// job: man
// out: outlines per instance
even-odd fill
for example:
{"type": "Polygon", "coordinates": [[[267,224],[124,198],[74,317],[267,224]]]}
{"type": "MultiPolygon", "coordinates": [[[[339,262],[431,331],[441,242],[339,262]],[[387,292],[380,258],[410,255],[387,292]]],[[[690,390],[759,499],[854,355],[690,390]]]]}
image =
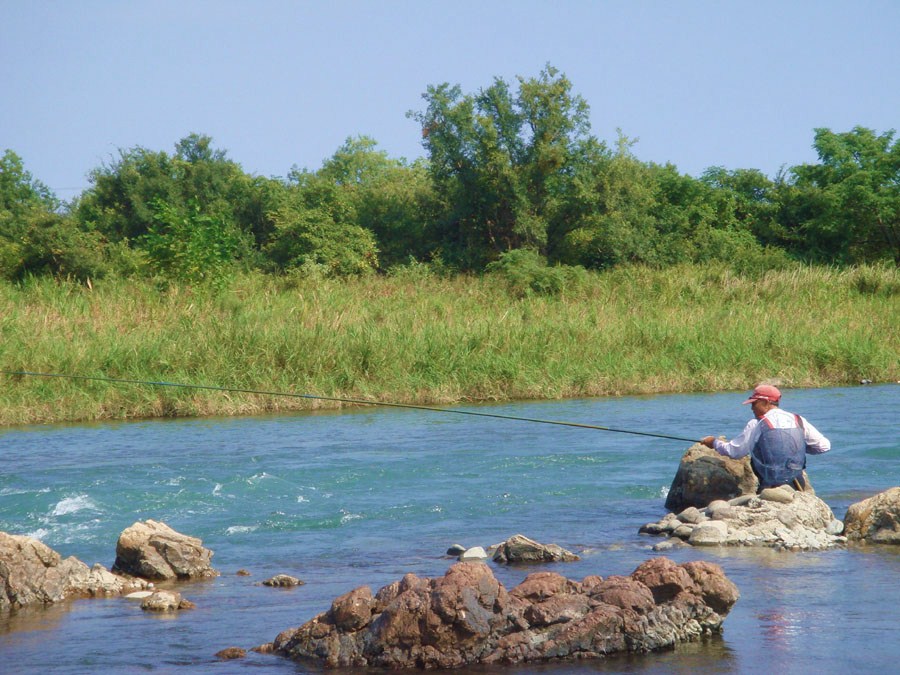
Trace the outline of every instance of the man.
{"type": "Polygon", "coordinates": [[[751,404],[755,418],[749,421],[740,435],[729,441],[725,441],[709,436],[702,438],[701,443],[721,454],[733,458],[740,458],[750,453],[751,465],[759,480],[761,489],[788,484],[801,492],[805,487],[803,473],[806,463],[806,454],[821,454],[830,450],[831,442],[804,418],[779,408],[781,393],[776,387],[769,385],[758,385],[744,404],[751,404]]]}

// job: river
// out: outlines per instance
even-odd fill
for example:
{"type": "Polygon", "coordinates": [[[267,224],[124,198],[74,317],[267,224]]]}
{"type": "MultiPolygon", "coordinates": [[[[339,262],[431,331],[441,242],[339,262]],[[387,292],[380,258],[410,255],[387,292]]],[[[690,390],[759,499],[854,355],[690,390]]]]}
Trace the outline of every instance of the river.
{"type": "MultiPolygon", "coordinates": [[[[508,589],[530,572],[549,568],[576,580],[588,575],[628,574],[650,556],[658,539],[638,534],[638,527],[663,516],[665,497],[687,443],[578,428],[415,410],[371,408],[338,412],[246,418],[173,420],[12,428],[0,431],[0,531],[37,537],[63,555],[111,566],[119,533],[137,520],[155,519],[203,540],[222,576],[178,588],[198,608],[167,617],[142,612],[137,602],[123,598],[87,599],[0,616],[0,671],[30,673],[152,672],[320,672],[316,665],[251,652],[241,661],[217,662],[213,654],[226,646],[255,647],[327,609],[333,598],[362,584],[377,589],[411,572],[421,576],[440,576],[453,561],[443,554],[451,544],[488,546],[518,533],[580,553],[578,562],[539,567],[506,567],[488,563],[508,589]],[[300,577],[306,585],[290,589],[268,588],[258,582],[280,572],[300,577]]],[[[661,653],[579,663],[508,668],[510,674],[539,672],[720,673],[892,671],[900,659],[900,547],[853,547],[819,552],[781,552],[743,548],[679,549],[665,554],[678,562],[702,558],[720,564],[742,592],[719,637],[661,653]]],[[[783,407],[805,416],[833,441],[831,453],[809,457],[808,472],[816,492],[841,519],[851,503],[900,484],[900,385],[784,391],[783,407]]],[[[750,413],[740,393],[525,402],[464,408],[496,414],[559,420],[694,438],[709,434],[737,435],[750,413]]]]}

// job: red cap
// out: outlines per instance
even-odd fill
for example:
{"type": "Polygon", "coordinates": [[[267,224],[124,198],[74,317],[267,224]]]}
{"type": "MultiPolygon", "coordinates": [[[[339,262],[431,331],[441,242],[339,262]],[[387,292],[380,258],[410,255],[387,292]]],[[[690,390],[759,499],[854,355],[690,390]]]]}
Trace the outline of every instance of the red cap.
{"type": "Polygon", "coordinates": [[[781,397],[781,393],[775,386],[762,384],[756,387],[753,391],[751,395],[743,404],[749,404],[756,400],[765,400],[774,403],[778,403],[781,397]]]}

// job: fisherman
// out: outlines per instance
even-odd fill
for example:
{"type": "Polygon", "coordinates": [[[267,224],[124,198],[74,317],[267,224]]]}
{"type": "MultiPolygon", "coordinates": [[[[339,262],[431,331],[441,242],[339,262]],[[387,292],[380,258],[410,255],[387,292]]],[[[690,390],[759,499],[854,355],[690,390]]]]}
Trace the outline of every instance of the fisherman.
{"type": "Polygon", "coordinates": [[[806,486],[803,473],[806,463],[806,454],[823,454],[831,449],[830,441],[802,416],[787,412],[779,407],[781,393],[775,386],[762,384],[756,387],[744,404],[750,404],[755,417],[747,423],[741,434],[728,442],[711,436],[704,437],[700,442],[722,455],[737,459],[750,454],[752,468],[759,479],[760,489],[789,485],[802,492],[806,486]]]}

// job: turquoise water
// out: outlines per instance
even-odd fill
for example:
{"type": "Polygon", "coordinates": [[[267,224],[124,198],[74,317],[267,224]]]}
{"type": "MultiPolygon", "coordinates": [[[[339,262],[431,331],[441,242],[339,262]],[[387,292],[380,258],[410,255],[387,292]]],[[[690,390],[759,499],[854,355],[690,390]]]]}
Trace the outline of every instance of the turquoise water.
{"type": "MultiPolygon", "coordinates": [[[[377,589],[411,571],[421,576],[441,575],[453,561],[443,555],[451,544],[488,546],[518,533],[580,553],[580,562],[544,567],[502,567],[490,563],[497,577],[510,588],[532,571],[549,568],[577,580],[591,574],[628,574],[653,553],[655,539],[637,534],[640,525],[659,519],[685,443],[591,430],[413,410],[369,409],[347,412],[270,417],[33,427],[0,431],[0,531],[35,536],[64,555],[111,566],[119,533],[137,520],[156,519],[203,540],[221,577],[179,587],[198,609],[163,617],[142,612],[136,602],[121,598],[84,600],[0,617],[0,671],[36,673],[143,672],[318,672],[316,665],[252,653],[244,660],[220,664],[212,655],[228,645],[252,648],[327,609],[334,597],[363,584],[377,589]],[[305,586],[274,590],[258,583],[279,572],[301,577],[305,586]]],[[[660,654],[585,663],[509,668],[509,672],[665,672],[718,673],[890,671],[900,659],[900,550],[876,547],[807,553],[744,549],[688,549],[666,554],[677,561],[707,559],[722,565],[743,595],[727,619],[723,637],[660,654]]],[[[841,519],[849,504],[900,483],[900,386],[786,391],[783,406],[808,417],[833,442],[833,452],[809,459],[808,471],[817,492],[841,519]]],[[[738,433],[749,414],[739,394],[634,397],[497,405],[473,409],[499,414],[569,421],[689,437],[738,433]]]]}

